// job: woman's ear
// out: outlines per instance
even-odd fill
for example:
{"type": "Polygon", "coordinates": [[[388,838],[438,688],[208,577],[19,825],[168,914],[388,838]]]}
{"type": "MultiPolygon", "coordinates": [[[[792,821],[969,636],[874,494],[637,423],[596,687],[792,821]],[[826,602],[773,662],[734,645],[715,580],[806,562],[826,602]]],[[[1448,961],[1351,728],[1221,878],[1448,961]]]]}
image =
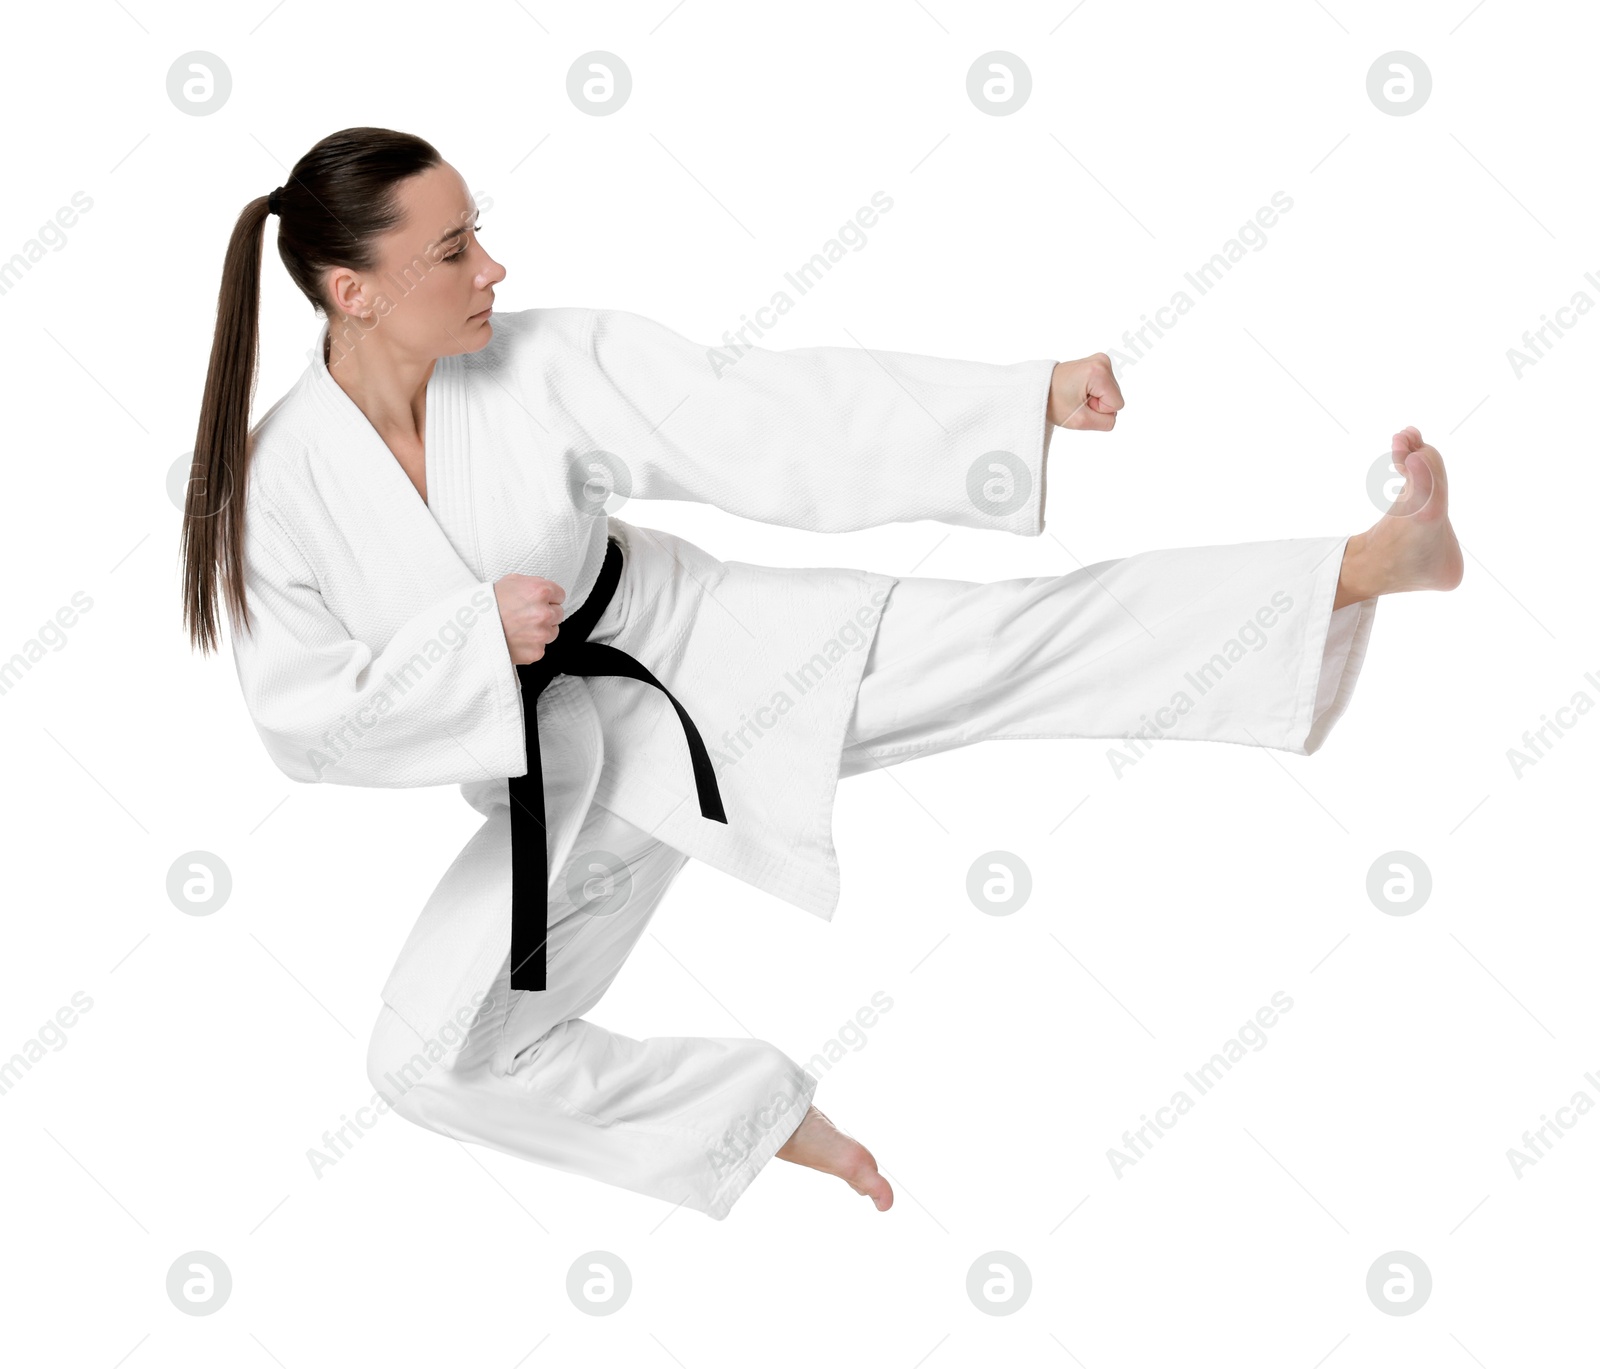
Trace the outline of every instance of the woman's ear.
{"type": "Polygon", "coordinates": [[[327,296],[339,312],[357,317],[367,317],[372,309],[365,296],[365,287],[359,275],[347,267],[335,267],[329,269],[325,287],[327,296]]]}

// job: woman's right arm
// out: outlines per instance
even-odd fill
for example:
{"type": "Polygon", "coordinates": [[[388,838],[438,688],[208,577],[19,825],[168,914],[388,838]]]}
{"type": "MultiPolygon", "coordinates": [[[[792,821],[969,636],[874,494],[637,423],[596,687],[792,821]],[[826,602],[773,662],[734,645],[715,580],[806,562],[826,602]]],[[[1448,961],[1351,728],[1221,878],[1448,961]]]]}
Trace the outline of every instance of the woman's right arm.
{"type": "MultiPolygon", "coordinates": [[[[295,782],[400,787],[452,784],[527,773],[521,688],[494,582],[460,585],[399,625],[379,651],[349,633],[324,602],[316,579],[276,510],[263,499],[253,498],[248,516],[245,590],[252,626],[236,625],[232,638],[236,669],[249,714],[275,764],[295,782]]],[[[525,586],[514,597],[527,601],[525,586]]]]}

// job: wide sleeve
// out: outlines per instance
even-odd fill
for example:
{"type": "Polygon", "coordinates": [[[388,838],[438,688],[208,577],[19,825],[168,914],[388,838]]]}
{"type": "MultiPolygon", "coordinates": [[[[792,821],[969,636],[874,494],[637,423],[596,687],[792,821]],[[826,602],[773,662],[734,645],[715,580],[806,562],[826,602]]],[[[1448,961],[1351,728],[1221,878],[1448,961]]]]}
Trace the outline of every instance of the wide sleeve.
{"type": "Polygon", "coordinates": [[[249,714],[274,763],[294,781],[392,787],[452,784],[527,773],[520,681],[505,640],[492,582],[460,586],[397,627],[379,651],[349,634],[324,602],[315,577],[274,508],[252,498],[246,533],[246,595],[252,629],[235,623],[232,638],[235,665],[249,714]]]}
{"type": "Polygon", "coordinates": [[[1046,414],[1053,360],[993,364],[874,349],[824,346],[776,350],[755,346],[739,351],[699,344],[639,314],[619,309],[592,310],[586,353],[595,391],[580,417],[599,446],[621,461],[631,498],[699,501],[754,520],[831,533],[923,519],[1034,536],[1043,532],[1045,462],[1051,429],[1046,414]]]}

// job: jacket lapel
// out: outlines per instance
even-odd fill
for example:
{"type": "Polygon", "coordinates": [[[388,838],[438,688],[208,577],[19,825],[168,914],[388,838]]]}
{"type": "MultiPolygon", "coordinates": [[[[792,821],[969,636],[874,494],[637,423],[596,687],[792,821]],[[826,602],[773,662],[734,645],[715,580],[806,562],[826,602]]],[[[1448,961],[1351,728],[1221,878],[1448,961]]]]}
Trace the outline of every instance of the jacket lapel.
{"type": "Polygon", "coordinates": [[[329,327],[324,321],[312,355],[312,384],[341,429],[323,451],[340,468],[326,473],[331,480],[351,487],[361,516],[348,529],[355,552],[365,565],[370,543],[402,547],[409,565],[406,583],[415,587],[407,606],[413,613],[456,588],[478,583],[481,577],[447,532],[453,521],[471,527],[470,511],[462,506],[463,483],[458,472],[465,462],[465,430],[458,357],[440,357],[428,382],[424,440],[427,499],[425,503],[394,455],[356,403],[331,376],[322,351],[329,327]]]}

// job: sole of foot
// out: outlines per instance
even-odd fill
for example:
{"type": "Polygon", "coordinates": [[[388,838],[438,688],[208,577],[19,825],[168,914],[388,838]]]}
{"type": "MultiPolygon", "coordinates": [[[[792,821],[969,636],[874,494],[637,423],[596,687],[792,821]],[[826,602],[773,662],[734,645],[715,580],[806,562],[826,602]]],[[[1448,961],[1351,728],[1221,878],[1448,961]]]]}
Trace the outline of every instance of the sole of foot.
{"type": "Polygon", "coordinates": [[[871,1199],[878,1211],[887,1211],[893,1204],[893,1192],[888,1182],[879,1172],[871,1152],[857,1140],[841,1130],[824,1114],[814,1106],[810,1106],[804,1118],[785,1144],[776,1153],[776,1157],[830,1174],[843,1180],[856,1192],[871,1199]]]}

